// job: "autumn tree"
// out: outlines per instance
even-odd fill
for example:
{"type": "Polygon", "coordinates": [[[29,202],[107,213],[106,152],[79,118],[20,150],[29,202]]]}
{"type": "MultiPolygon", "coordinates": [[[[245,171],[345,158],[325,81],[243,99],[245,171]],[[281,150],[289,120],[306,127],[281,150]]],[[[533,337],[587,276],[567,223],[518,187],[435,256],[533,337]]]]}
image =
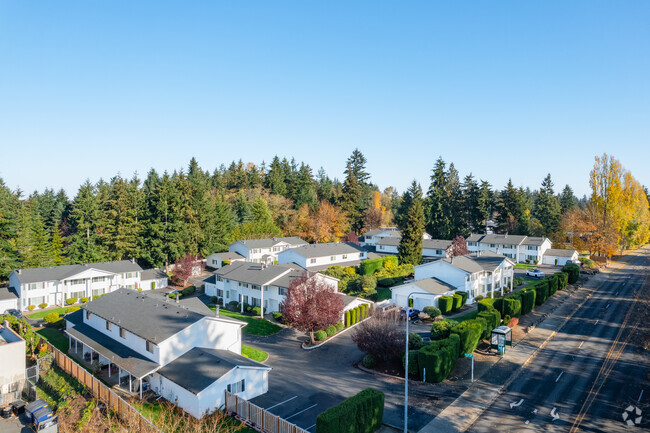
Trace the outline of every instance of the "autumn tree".
{"type": "Polygon", "coordinates": [[[188,254],[178,259],[177,259],[174,265],[174,276],[181,280],[184,286],[187,285],[188,279],[195,275],[200,274],[203,268],[203,261],[202,257],[197,255],[188,254]]]}
{"type": "Polygon", "coordinates": [[[400,358],[404,351],[405,343],[405,335],[403,329],[400,325],[395,317],[376,310],[372,316],[355,327],[352,333],[351,337],[353,341],[361,351],[372,355],[386,363],[390,363],[396,359],[400,358]]]}
{"type": "Polygon", "coordinates": [[[464,255],[469,254],[469,252],[465,238],[461,236],[456,236],[452,241],[449,251],[451,257],[461,256],[464,255]]]}
{"type": "Polygon", "coordinates": [[[340,321],[344,306],[343,298],[317,274],[310,274],[306,272],[299,277],[292,280],[288,288],[284,299],[280,304],[280,310],[283,315],[283,320],[290,326],[300,331],[309,333],[312,345],[314,342],[314,332],[328,327],[340,321]]]}

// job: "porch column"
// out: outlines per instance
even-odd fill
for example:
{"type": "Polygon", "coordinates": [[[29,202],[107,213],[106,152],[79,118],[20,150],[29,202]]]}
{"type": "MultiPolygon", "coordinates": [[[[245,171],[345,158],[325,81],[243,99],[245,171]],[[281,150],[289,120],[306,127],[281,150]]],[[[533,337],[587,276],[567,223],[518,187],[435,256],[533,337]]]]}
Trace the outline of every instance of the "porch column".
{"type": "Polygon", "coordinates": [[[108,366],[108,376],[110,379],[111,375],[111,363],[109,359],[108,366]]]}
{"type": "Polygon", "coordinates": [[[504,274],[503,268],[500,273],[500,281],[501,293],[503,297],[503,290],[504,292],[503,283],[503,272],[504,274]]]}
{"type": "Polygon", "coordinates": [[[261,310],[260,317],[263,318],[264,316],[264,286],[260,286],[261,297],[260,306],[260,312],[261,310]]]}
{"type": "Polygon", "coordinates": [[[140,383],[140,388],[139,393],[141,401],[142,399],[143,390],[142,387],[143,389],[142,382],[142,378],[139,379],[140,383]]]}
{"type": "Polygon", "coordinates": [[[70,351],[72,344],[72,338],[70,337],[68,337],[69,341],[69,351],[70,351]]]}
{"type": "Polygon", "coordinates": [[[129,392],[132,392],[132,376],[129,372],[129,392]]]}

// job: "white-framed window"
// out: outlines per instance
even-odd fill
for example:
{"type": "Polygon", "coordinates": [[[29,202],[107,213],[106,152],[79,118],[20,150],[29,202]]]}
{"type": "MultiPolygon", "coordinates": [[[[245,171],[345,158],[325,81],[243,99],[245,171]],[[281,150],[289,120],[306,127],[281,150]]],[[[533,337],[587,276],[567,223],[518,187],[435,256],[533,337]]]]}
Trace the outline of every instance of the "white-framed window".
{"type": "Polygon", "coordinates": [[[345,260],[347,259],[347,255],[342,255],[342,259],[345,260]]]}
{"type": "Polygon", "coordinates": [[[335,261],[336,260],[336,256],[331,256],[330,259],[331,261],[335,261]]]}
{"type": "Polygon", "coordinates": [[[234,394],[240,393],[245,391],[245,379],[243,379],[239,381],[232,384],[228,384],[227,387],[227,391],[234,394]]]}
{"type": "Polygon", "coordinates": [[[223,297],[223,290],[221,289],[217,289],[217,296],[219,297],[223,297]]]}
{"type": "Polygon", "coordinates": [[[312,264],[316,263],[316,259],[315,258],[311,258],[310,260],[310,264],[312,264]]]}
{"type": "Polygon", "coordinates": [[[106,280],[107,278],[106,276],[103,276],[99,277],[93,277],[92,279],[92,283],[102,282],[106,280]]]}
{"type": "Polygon", "coordinates": [[[216,279],[218,280],[216,281],[222,282],[223,280],[222,276],[221,275],[217,275],[216,279]]]}
{"type": "Polygon", "coordinates": [[[278,287],[278,291],[279,295],[286,295],[287,289],[285,288],[280,287],[279,289],[278,287]]]}
{"type": "Polygon", "coordinates": [[[33,290],[44,289],[45,287],[45,283],[43,282],[38,282],[36,283],[30,283],[29,286],[28,290],[33,290]]]}
{"type": "Polygon", "coordinates": [[[38,306],[40,304],[45,302],[46,297],[44,296],[38,296],[40,297],[35,297],[29,298],[29,302],[28,305],[34,305],[38,306]]]}
{"type": "MultiPolygon", "coordinates": [[[[106,293],[104,288],[101,289],[93,289],[92,291],[92,295],[95,296],[100,296],[106,293]]],[[[82,293],[84,292],[79,292],[82,293]]]]}
{"type": "Polygon", "coordinates": [[[78,299],[85,296],[85,292],[83,291],[78,291],[76,292],[72,292],[69,294],[69,298],[76,298],[78,299]]]}
{"type": "Polygon", "coordinates": [[[86,320],[90,320],[91,316],[91,313],[88,311],[86,311],[86,320]]]}
{"type": "Polygon", "coordinates": [[[244,303],[247,304],[249,303],[249,297],[246,295],[244,295],[243,298],[244,303]]]}

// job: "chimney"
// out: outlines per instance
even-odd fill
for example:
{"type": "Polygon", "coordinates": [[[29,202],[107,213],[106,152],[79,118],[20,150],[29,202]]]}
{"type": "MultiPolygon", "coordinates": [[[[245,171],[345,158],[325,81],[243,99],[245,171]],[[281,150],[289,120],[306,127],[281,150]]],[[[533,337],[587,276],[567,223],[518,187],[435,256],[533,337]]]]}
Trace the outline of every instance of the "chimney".
{"type": "Polygon", "coordinates": [[[133,257],[131,260],[131,261],[134,265],[136,263],[136,259],[133,257]]]}

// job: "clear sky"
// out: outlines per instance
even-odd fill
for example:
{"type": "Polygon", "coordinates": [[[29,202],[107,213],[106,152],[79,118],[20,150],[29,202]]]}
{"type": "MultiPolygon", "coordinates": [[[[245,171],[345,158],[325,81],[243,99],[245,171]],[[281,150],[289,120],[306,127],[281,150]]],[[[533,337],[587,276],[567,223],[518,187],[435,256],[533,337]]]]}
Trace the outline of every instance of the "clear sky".
{"type": "Polygon", "coordinates": [[[612,153],[646,186],[650,183],[650,1],[582,1],[533,2],[367,1],[93,1],[0,1],[0,175],[10,187],[29,192],[47,187],[64,188],[72,195],[86,178],[144,175],[152,166],[161,172],[185,167],[194,155],[205,170],[234,160],[269,162],[275,154],[307,162],[316,171],[321,165],[331,177],[342,178],[345,160],[356,146],[366,155],[373,182],[403,190],[414,177],[428,187],[430,170],[438,156],[455,163],[462,176],[470,172],[501,189],[511,176],[515,184],[536,188],[549,171],[558,189],[569,182],[580,196],[588,192],[588,175],[595,154],[612,153]]]}

